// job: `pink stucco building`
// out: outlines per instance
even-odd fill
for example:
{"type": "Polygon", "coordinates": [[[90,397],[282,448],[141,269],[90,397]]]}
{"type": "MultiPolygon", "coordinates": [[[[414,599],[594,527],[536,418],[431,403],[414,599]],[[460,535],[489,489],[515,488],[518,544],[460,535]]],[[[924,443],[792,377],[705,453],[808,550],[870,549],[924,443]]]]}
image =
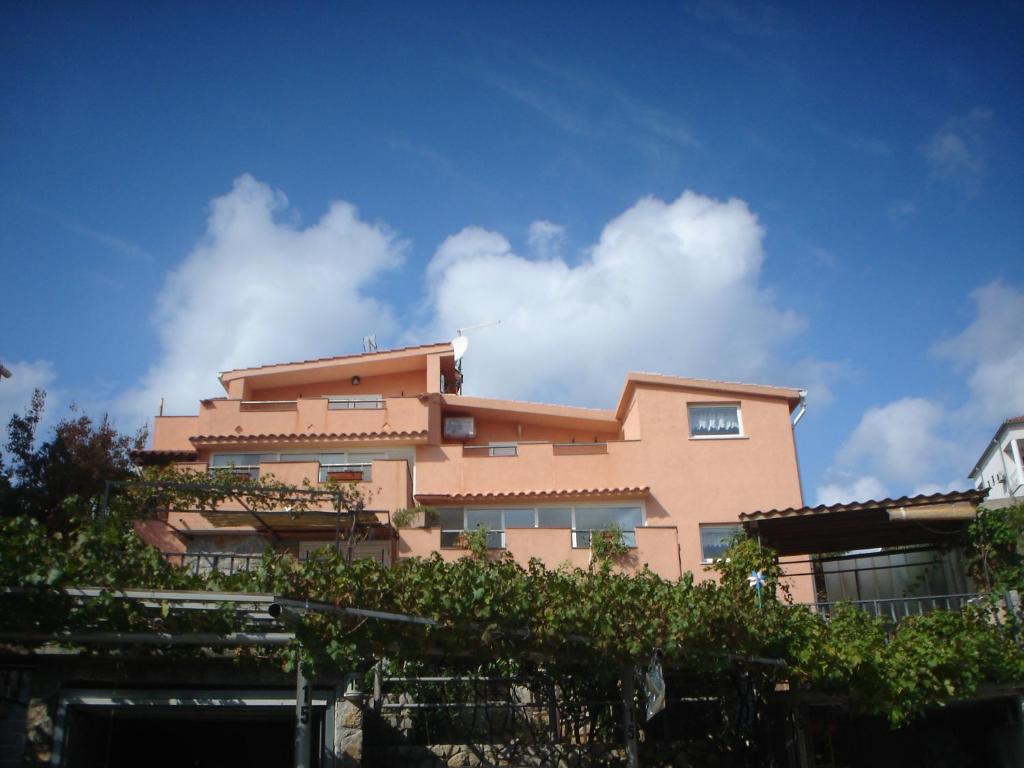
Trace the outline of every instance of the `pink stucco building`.
{"type": "MultiPolygon", "coordinates": [[[[140,463],[173,463],[206,471],[218,469],[251,475],[271,473],[282,481],[323,483],[328,477],[357,483],[379,525],[356,548],[356,555],[390,561],[439,551],[446,560],[464,555],[462,531],[487,527],[490,547],[506,549],[522,563],[536,556],[550,566],[588,564],[591,531],[618,525],[631,549],[621,568],[648,567],[665,578],[676,579],[689,570],[702,577],[704,564],[720,553],[744,511],[802,506],[792,415],[803,395],[796,389],[628,373],[617,403],[605,410],[461,396],[461,372],[451,343],[433,345],[228,371],[219,376],[226,396],[200,401],[197,415],[156,417],[151,449],[139,455],[140,463]],[[428,505],[440,511],[437,520],[414,519],[410,527],[393,528],[391,514],[416,505],[428,505]]],[[[140,528],[144,538],[179,557],[244,556],[262,551],[269,542],[302,554],[335,541],[335,526],[285,515],[258,524],[242,515],[221,517],[195,512],[173,512],[140,528]]]]}

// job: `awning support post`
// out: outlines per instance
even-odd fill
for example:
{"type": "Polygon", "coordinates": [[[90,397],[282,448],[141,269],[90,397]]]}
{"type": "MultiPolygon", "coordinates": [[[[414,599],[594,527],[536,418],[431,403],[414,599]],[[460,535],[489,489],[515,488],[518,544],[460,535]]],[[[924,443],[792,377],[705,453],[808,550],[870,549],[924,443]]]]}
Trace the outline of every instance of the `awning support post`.
{"type": "Polygon", "coordinates": [[[636,671],[634,667],[630,666],[622,668],[621,677],[622,706],[624,743],[626,755],[626,768],[639,768],[638,739],[638,730],[636,718],[635,697],[635,677],[636,671]]]}
{"type": "Polygon", "coordinates": [[[309,768],[310,762],[312,719],[312,694],[309,682],[304,675],[300,661],[296,665],[296,704],[295,737],[294,741],[295,751],[294,764],[295,768],[309,768]]]}

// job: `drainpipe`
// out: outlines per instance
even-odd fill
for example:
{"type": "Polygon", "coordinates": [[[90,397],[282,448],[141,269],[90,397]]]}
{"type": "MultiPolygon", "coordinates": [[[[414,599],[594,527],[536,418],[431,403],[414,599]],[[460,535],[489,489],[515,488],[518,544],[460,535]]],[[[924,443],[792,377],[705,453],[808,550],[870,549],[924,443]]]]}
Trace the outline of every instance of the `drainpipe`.
{"type": "Polygon", "coordinates": [[[1003,486],[1007,497],[1012,496],[1010,489],[1010,480],[1007,468],[1005,453],[1002,447],[1001,442],[997,437],[993,442],[1000,457],[1003,470],[1003,486]]]}
{"type": "Polygon", "coordinates": [[[805,498],[799,454],[795,432],[796,427],[805,414],[807,409],[806,400],[807,390],[799,390],[800,399],[797,412],[792,421],[793,439],[793,443],[800,494],[800,502],[802,507],[805,503],[805,498]]]}
{"type": "MultiPolygon", "coordinates": [[[[1014,491],[1020,488],[1024,483],[1024,463],[1023,465],[1018,441],[1011,436],[1009,444],[1013,455],[1017,470],[1017,487],[1011,491],[1008,486],[1008,491],[1011,496],[1016,496],[1014,491]]],[[[1009,483],[1009,478],[1007,478],[1007,487],[1009,483]]]]}

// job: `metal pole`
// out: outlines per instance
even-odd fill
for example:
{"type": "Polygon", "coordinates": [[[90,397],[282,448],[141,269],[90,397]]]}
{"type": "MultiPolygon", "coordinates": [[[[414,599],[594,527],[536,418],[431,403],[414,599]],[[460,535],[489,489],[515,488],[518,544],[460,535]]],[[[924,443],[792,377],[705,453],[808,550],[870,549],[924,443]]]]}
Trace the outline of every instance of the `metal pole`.
{"type": "Polygon", "coordinates": [[[303,674],[301,662],[296,664],[296,710],[295,733],[295,753],[294,764],[295,768],[310,768],[311,725],[312,713],[310,684],[303,674]]]}
{"type": "Polygon", "coordinates": [[[638,737],[634,700],[635,696],[635,669],[631,667],[624,667],[621,676],[622,706],[624,734],[624,743],[627,760],[626,764],[627,768],[639,768],[638,737]]]}

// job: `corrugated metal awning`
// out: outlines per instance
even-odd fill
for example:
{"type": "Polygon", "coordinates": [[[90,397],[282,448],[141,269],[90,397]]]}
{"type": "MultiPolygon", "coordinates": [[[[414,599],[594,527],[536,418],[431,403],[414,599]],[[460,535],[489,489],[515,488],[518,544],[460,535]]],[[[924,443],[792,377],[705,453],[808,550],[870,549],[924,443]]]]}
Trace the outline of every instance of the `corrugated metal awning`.
{"type": "Polygon", "coordinates": [[[953,538],[963,533],[966,526],[976,515],[978,506],[984,498],[986,491],[966,491],[843,503],[811,507],[776,509],[739,514],[739,518],[748,532],[782,555],[830,553],[878,547],[952,543],[953,538]]]}

